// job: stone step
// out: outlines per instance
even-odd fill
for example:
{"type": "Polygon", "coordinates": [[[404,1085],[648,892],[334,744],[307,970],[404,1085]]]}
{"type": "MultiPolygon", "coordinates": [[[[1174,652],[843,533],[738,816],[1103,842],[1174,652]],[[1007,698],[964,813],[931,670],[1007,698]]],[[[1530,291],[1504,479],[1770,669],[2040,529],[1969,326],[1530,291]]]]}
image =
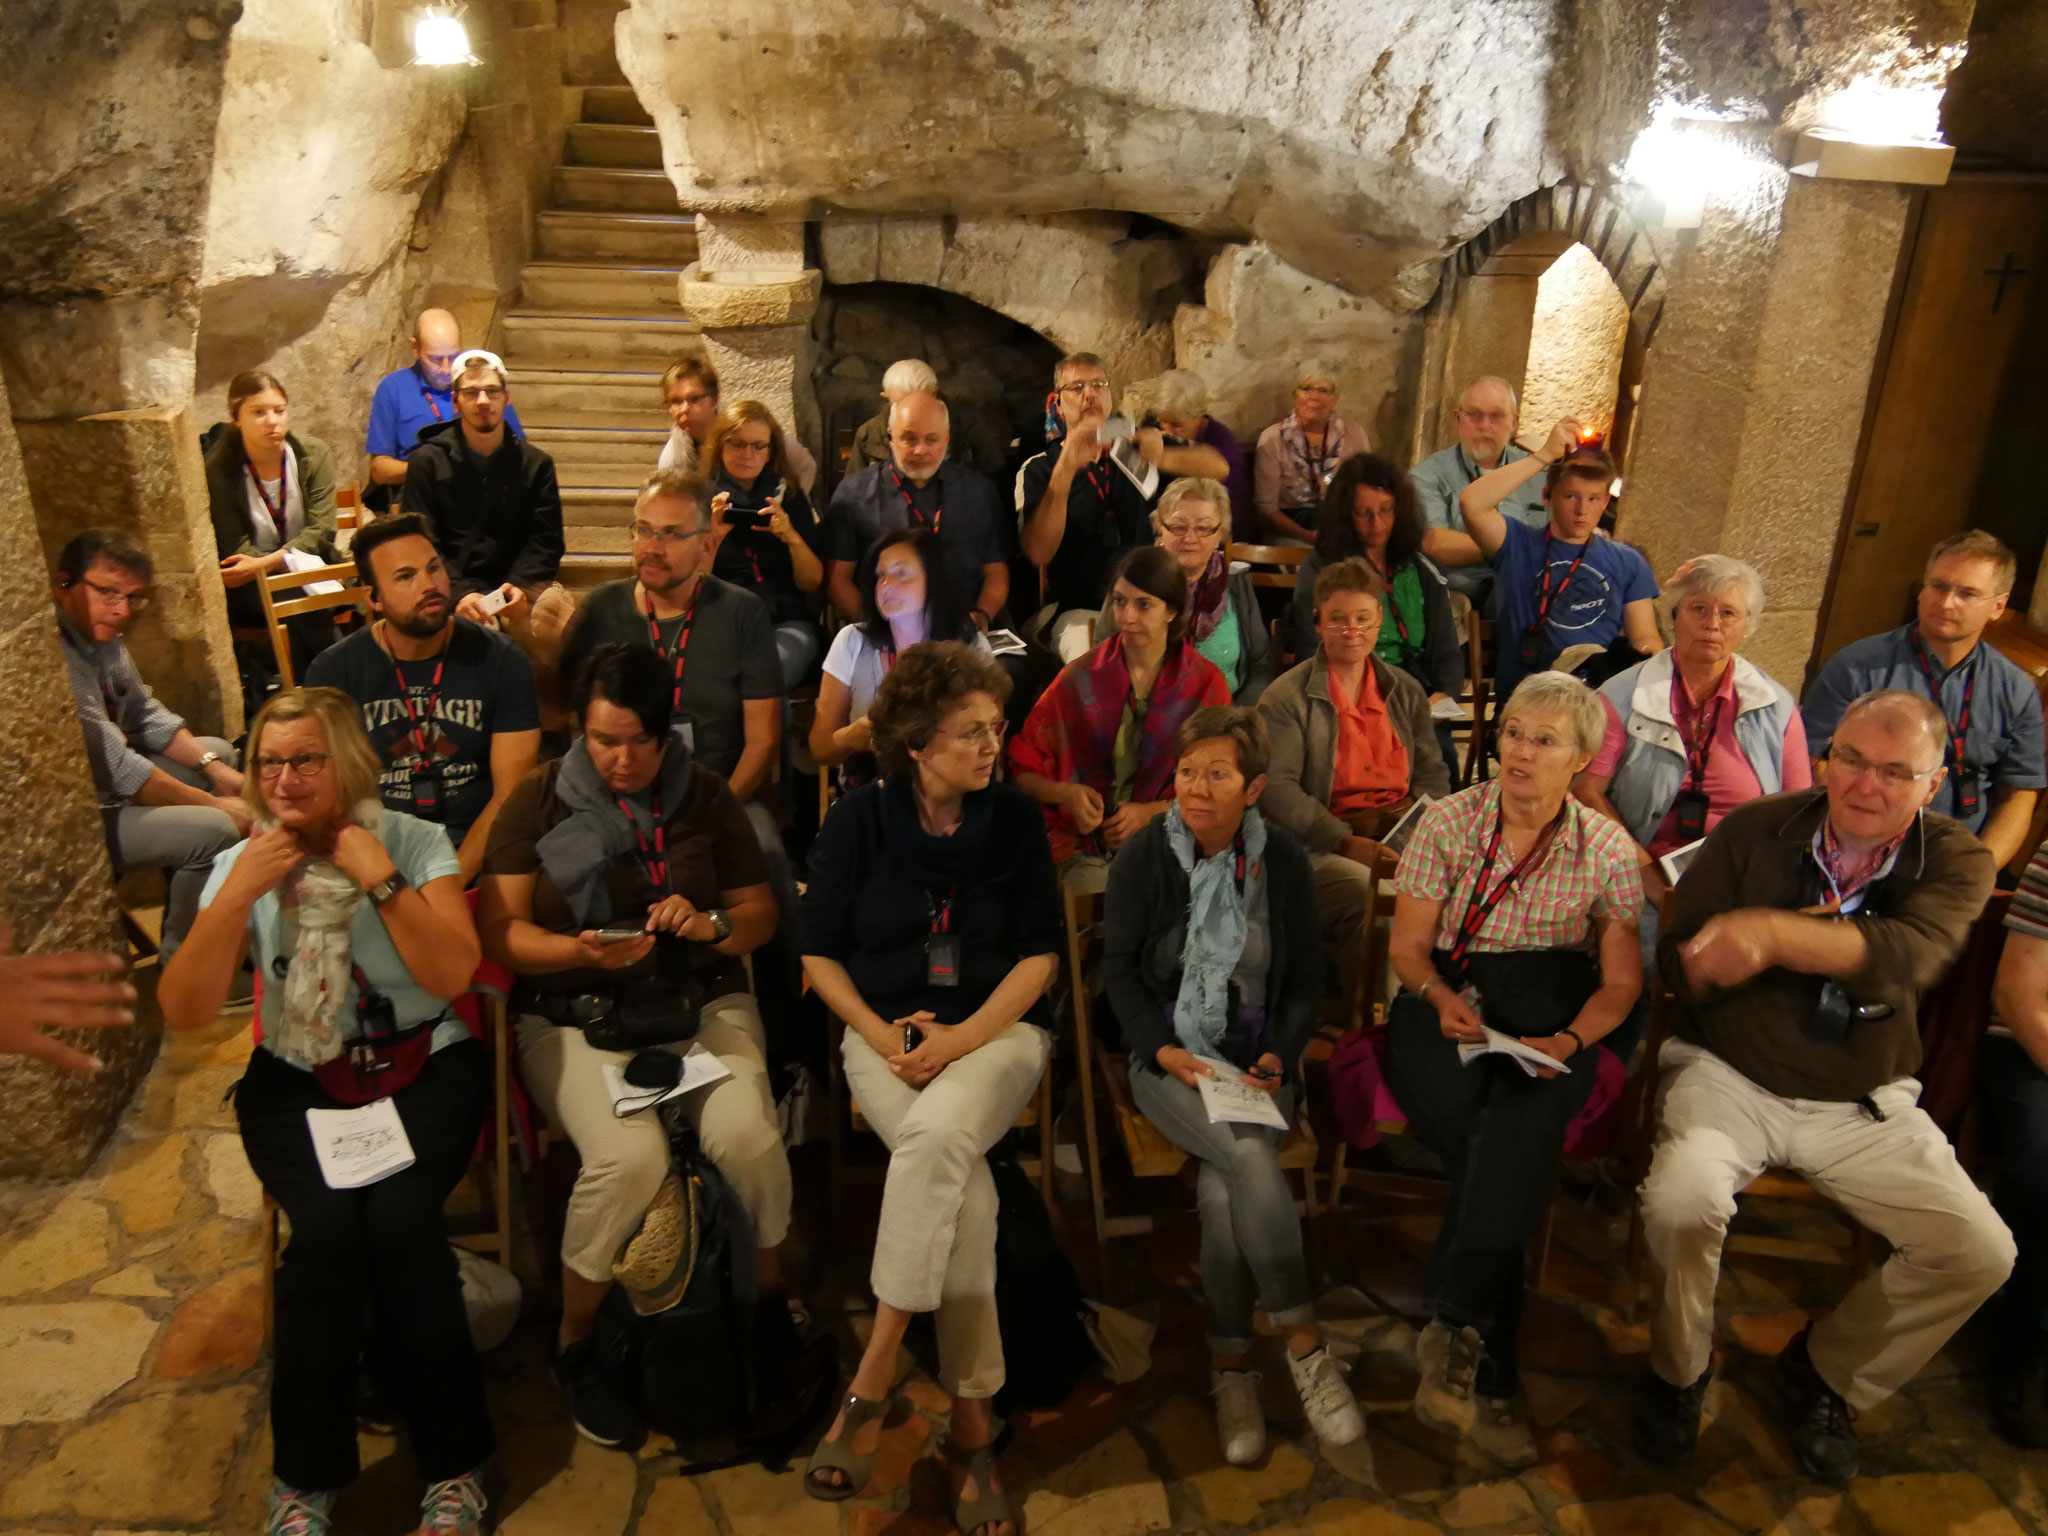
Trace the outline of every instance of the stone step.
{"type": "Polygon", "coordinates": [[[537,254],[544,258],[568,261],[619,259],[653,259],[685,264],[698,258],[694,215],[551,209],[542,211],[537,218],[537,254]]]}
{"type": "MultiPolygon", "coordinates": [[[[664,439],[672,424],[651,387],[646,396],[652,404],[646,409],[536,407],[529,410],[523,395],[518,396],[521,419],[530,434],[570,430],[579,431],[629,429],[653,433],[664,439]]],[[[658,441],[654,452],[660,452],[658,441]]]]}
{"type": "Polygon", "coordinates": [[[518,310],[504,316],[506,361],[515,370],[527,367],[566,369],[667,365],[678,358],[705,352],[699,328],[675,310],[659,315],[625,313],[602,315],[562,310],[518,310]]]}
{"type": "Polygon", "coordinates": [[[658,371],[631,372],[535,369],[518,373],[515,396],[523,417],[554,422],[565,412],[611,411],[659,422],[668,419],[661,404],[658,371]]]}
{"type": "Polygon", "coordinates": [[[579,549],[574,536],[579,530],[569,529],[568,551],[563,560],[557,577],[563,585],[579,596],[606,582],[629,577],[634,573],[630,557],[624,554],[586,553],[579,549]]]}
{"type": "Polygon", "coordinates": [[[629,505],[641,481],[654,470],[660,451],[658,446],[651,457],[643,456],[627,459],[594,459],[554,455],[558,482],[563,491],[565,507],[573,490],[586,496],[624,497],[629,505]]]}
{"type": "Polygon", "coordinates": [[[519,308],[523,310],[548,309],[590,313],[593,309],[617,313],[637,310],[647,314],[680,316],[679,282],[681,266],[530,262],[522,270],[519,308]]]}
{"type": "Polygon", "coordinates": [[[583,93],[582,121],[589,123],[596,122],[651,126],[652,120],[630,85],[586,86],[583,93]]]}
{"type": "Polygon", "coordinates": [[[526,438],[551,456],[564,485],[571,467],[609,478],[574,483],[617,485],[636,482],[654,468],[668,435],[666,430],[649,427],[641,430],[583,430],[530,426],[526,438]]]}
{"type": "Polygon", "coordinates": [[[572,164],[620,167],[661,169],[663,163],[658,131],[650,125],[579,122],[570,124],[567,131],[566,159],[572,164]]]}
{"type": "Polygon", "coordinates": [[[674,213],[680,207],[676,191],[664,170],[573,164],[559,164],[553,169],[551,203],[556,208],[674,213]]]}

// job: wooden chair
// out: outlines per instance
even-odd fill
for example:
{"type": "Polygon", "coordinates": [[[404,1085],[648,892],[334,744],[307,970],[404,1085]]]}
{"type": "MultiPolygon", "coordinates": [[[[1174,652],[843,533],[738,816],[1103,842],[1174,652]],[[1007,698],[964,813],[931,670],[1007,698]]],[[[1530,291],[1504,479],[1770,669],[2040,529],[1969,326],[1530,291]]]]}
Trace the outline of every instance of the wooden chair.
{"type": "Polygon", "coordinates": [[[1309,550],[1309,545],[1233,543],[1228,546],[1227,558],[1232,561],[1242,561],[1252,565],[1251,578],[1254,587],[1285,590],[1290,596],[1295,587],[1300,566],[1309,550]]]}
{"type": "Polygon", "coordinates": [[[283,570],[258,577],[257,584],[282,687],[295,687],[290,640],[283,621],[300,614],[355,607],[361,593],[356,567],[352,562],[340,562],[305,571],[283,570]],[[340,591],[316,594],[304,593],[306,586],[325,582],[339,583],[340,591]],[[301,595],[290,597],[280,596],[295,590],[301,595]]]}
{"type": "Polygon", "coordinates": [[[358,484],[351,483],[336,488],[335,495],[337,533],[353,532],[364,520],[361,492],[358,484]]]}
{"type": "MultiPolygon", "coordinates": [[[[1136,1109],[1129,1092],[1129,1065],[1124,1055],[1112,1053],[1095,1038],[1090,1023],[1088,963],[1097,953],[1090,936],[1099,931],[1104,899],[1100,893],[1064,892],[1070,979],[1087,1170],[1099,1261],[1106,1265],[1108,1239],[1146,1233],[1154,1227],[1151,1215],[1108,1213],[1095,1099],[1097,1078],[1110,1101],[1123,1148],[1133,1174],[1140,1178],[1180,1175],[1190,1156],[1158,1131],[1136,1109]]],[[[1316,1171],[1320,1151],[1304,1105],[1280,1153],[1281,1168],[1301,1174],[1303,1194],[1298,1206],[1311,1223],[1321,1214],[1316,1200],[1316,1171]]]]}
{"type": "Polygon", "coordinates": [[[1268,625],[1270,651],[1276,674],[1294,666],[1300,659],[1294,651],[1294,639],[1289,621],[1281,617],[1275,617],[1268,625]]]}
{"type": "Polygon", "coordinates": [[[1466,626],[1467,676],[1471,714],[1465,760],[1459,778],[1459,787],[1466,787],[1487,777],[1488,745],[1491,735],[1491,714],[1495,704],[1491,680],[1497,661],[1496,624],[1473,611],[1466,626]]]}

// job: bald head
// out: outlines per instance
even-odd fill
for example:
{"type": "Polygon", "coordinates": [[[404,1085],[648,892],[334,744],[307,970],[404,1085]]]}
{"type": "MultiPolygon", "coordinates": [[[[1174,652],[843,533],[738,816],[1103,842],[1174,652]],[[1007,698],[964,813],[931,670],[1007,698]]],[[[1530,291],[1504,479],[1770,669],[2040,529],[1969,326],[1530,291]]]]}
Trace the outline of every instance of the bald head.
{"type": "Polygon", "coordinates": [[[892,404],[889,414],[889,438],[892,454],[899,473],[912,482],[921,485],[929,481],[938,471],[945,457],[950,441],[949,411],[942,401],[930,393],[917,392],[904,395],[892,404]]]}
{"type": "Polygon", "coordinates": [[[450,388],[454,361],[461,350],[459,326],[454,316],[446,309],[432,308],[421,312],[417,318],[412,338],[413,352],[429,384],[436,389],[450,388]]]}
{"type": "Polygon", "coordinates": [[[1506,445],[1512,440],[1518,417],[1518,401],[1511,383],[1500,376],[1483,376],[1472,381],[1461,396],[1454,417],[1461,443],[1472,458],[1482,468],[1495,468],[1506,445]]]}

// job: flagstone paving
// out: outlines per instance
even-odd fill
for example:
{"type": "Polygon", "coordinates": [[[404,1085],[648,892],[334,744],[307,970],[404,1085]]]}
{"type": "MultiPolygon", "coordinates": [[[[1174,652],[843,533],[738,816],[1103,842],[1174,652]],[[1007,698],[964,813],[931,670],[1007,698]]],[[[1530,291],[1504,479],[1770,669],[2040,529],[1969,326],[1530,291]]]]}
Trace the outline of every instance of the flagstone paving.
{"type": "MultiPolygon", "coordinates": [[[[1750,1257],[1732,1260],[1720,1291],[1726,1355],[1699,1454],[1679,1470],[1644,1466],[1627,1447],[1628,1390],[1644,1367],[1647,1327],[1614,1307],[1627,1231],[1613,1183],[1561,1206],[1546,1295],[1528,1302],[1524,1379],[1543,1460],[1510,1476],[1408,1414],[1416,1307],[1435,1217],[1411,1209],[1372,1221],[1356,1193],[1317,1236],[1329,1333],[1369,1414],[1366,1444],[1328,1456],[1308,1436],[1276,1353],[1263,1360],[1273,1442],[1260,1466],[1237,1470],[1220,1462],[1209,1409],[1189,1191],[1173,1180],[1138,1192],[1162,1217],[1155,1237],[1118,1246],[1105,1287],[1111,1300],[1159,1300],[1151,1373],[1122,1387],[1091,1374],[1057,1409],[1017,1411],[1002,1465],[1030,1536],[1130,1536],[1165,1531],[1344,1536],[2048,1536],[2048,1458],[2013,1450],[1995,1435],[1983,1408],[1984,1327],[1968,1329],[1897,1399],[1864,1418],[1866,1475],[1839,1491],[1800,1476],[1781,1429],[1769,1356],[1841,1291],[1845,1269],[1750,1257]]],[[[261,1198],[223,1100],[248,1055],[247,1017],[227,1016],[213,1031],[172,1041],[92,1175],[68,1186],[0,1185],[0,1536],[243,1536],[260,1530],[268,1473],[261,1198]]],[[[943,1435],[945,1400],[930,1378],[930,1332],[914,1330],[874,1481],[840,1506],[808,1500],[795,1473],[745,1467],[682,1479],[675,1449],[659,1439],[635,1456],[599,1450],[572,1434],[548,1376],[546,1304],[529,1295],[529,1317],[486,1364],[500,1437],[492,1510],[506,1536],[940,1536],[952,1529],[944,1479],[932,1456],[943,1435]]],[[[402,1536],[415,1528],[418,1484],[401,1436],[363,1432],[363,1475],[341,1500],[336,1529],[348,1536],[402,1536]]],[[[847,1360],[866,1330],[865,1254],[846,1242],[790,1253],[820,1323],[841,1335],[847,1360]]],[[[800,1231],[823,1233],[827,1197],[821,1147],[799,1149],[800,1231]]],[[[1788,1205],[1755,1212],[1767,1226],[1811,1240],[1843,1240],[1831,1215],[1788,1205]]],[[[1092,1293],[1101,1292],[1082,1203],[1063,1207],[1070,1247],[1092,1293]]],[[[840,1213],[842,1235],[873,1219],[871,1191],[840,1213]]],[[[521,1266],[530,1288],[539,1271],[528,1243],[521,1266]]]]}

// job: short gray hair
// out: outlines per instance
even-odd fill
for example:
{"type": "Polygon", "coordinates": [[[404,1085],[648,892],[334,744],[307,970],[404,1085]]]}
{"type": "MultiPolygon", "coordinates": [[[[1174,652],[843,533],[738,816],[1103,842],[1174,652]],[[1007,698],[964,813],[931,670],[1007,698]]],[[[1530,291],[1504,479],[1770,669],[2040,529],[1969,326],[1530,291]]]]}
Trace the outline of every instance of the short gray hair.
{"type": "Polygon", "coordinates": [[[708,525],[712,493],[708,481],[698,473],[672,466],[656,470],[642,482],[635,499],[635,514],[651,500],[666,498],[682,499],[691,502],[697,510],[699,521],[708,525]]]}
{"type": "Polygon", "coordinates": [[[1311,358],[1300,361],[1294,374],[1294,387],[1298,388],[1302,385],[1311,382],[1325,382],[1335,389],[1339,386],[1336,372],[1321,359],[1311,358]]]}
{"type": "Polygon", "coordinates": [[[1942,709],[1926,696],[1904,689],[1882,689],[1865,693],[1854,700],[1842,711],[1829,745],[1858,715],[1875,712],[1920,725],[1945,758],[1948,742],[1949,723],[1942,709]]]}
{"type": "Polygon", "coordinates": [[[884,374],[880,390],[886,395],[921,393],[937,394],[938,378],[933,368],[921,359],[907,358],[892,363],[884,374]]]}
{"type": "Polygon", "coordinates": [[[1160,375],[1154,385],[1152,393],[1152,407],[1155,413],[1182,418],[1198,417],[1206,414],[1208,406],[1208,391],[1201,378],[1190,370],[1174,369],[1160,375]]]}
{"type": "Polygon", "coordinates": [[[1485,384],[1495,384],[1505,391],[1510,401],[1510,411],[1518,415],[1519,411],[1519,395],[1513,384],[1501,375],[1482,375],[1470,381],[1458,397],[1458,406],[1463,409],[1465,398],[1476,388],[1485,384]]]}
{"type": "Polygon", "coordinates": [[[1230,529],[1231,515],[1227,490],[1222,483],[1212,479],[1196,477],[1182,477],[1171,482],[1161,494],[1151,514],[1151,525],[1156,535],[1162,531],[1167,518],[1185,502],[1190,500],[1207,503],[1214,507],[1221,524],[1221,530],[1226,542],[1230,529]]]}
{"type": "Polygon", "coordinates": [[[1582,755],[1590,758],[1600,750],[1607,726],[1607,714],[1598,694],[1572,674],[1552,670],[1529,674],[1518,684],[1499,714],[1501,723],[1521,713],[1551,713],[1564,716],[1570,723],[1582,755]]]}
{"type": "Polygon", "coordinates": [[[1727,555],[1711,553],[1690,559],[1669,579],[1665,591],[1667,612],[1674,612],[1684,599],[1691,596],[1714,597],[1730,586],[1740,586],[1749,622],[1753,623],[1763,613],[1765,594],[1760,574],[1751,565],[1727,555]]]}

